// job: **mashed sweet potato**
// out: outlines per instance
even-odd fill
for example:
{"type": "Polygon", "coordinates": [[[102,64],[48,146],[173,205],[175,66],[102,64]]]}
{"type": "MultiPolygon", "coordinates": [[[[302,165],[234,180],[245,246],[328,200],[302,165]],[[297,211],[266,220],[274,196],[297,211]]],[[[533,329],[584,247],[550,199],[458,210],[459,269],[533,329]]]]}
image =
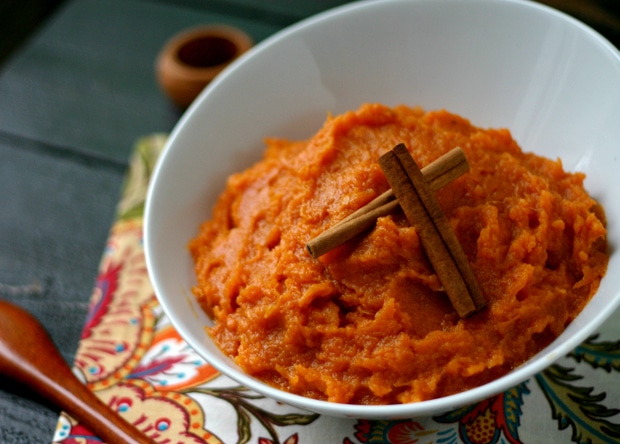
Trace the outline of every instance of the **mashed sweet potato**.
{"type": "Polygon", "coordinates": [[[518,366],[558,336],[591,298],[605,272],[608,260],[603,209],[583,189],[584,174],[565,173],[560,162],[523,152],[507,130],[484,130],[473,126],[466,119],[446,112],[367,104],[356,111],[328,118],[321,130],[308,141],[268,140],[264,159],[246,171],[231,176],[210,220],[203,224],[197,237],[190,242],[198,282],[194,294],[216,324],[207,330],[219,346],[248,373],[276,387],[305,396],[337,402],[367,404],[407,403],[449,395],[488,382],[518,366]],[[389,188],[377,161],[379,156],[403,141],[421,168],[458,145],[465,151],[471,171],[435,193],[466,254],[487,301],[487,307],[473,316],[461,320],[453,309],[421,247],[418,236],[402,214],[379,218],[374,229],[315,260],[306,252],[305,243],[389,188]]]}

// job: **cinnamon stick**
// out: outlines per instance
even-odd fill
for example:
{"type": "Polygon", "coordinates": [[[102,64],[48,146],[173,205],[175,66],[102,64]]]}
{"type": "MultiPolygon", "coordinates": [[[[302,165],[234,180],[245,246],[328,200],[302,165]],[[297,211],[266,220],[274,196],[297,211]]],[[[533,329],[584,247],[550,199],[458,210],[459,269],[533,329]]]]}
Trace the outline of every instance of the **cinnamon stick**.
{"type": "Polygon", "coordinates": [[[400,144],[391,151],[383,155],[379,160],[382,169],[409,222],[415,227],[428,257],[454,308],[461,317],[467,317],[485,305],[485,301],[465,255],[447,218],[441,209],[432,191],[427,185],[419,168],[404,145],[400,144]]]}
{"type": "MultiPolygon", "coordinates": [[[[400,206],[394,195],[393,190],[389,189],[369,203],[351,214],[347,217],[307,243],[307,248],[312,257],[316,258],[339,246],[372,227],[378,217],[382,217],[394,213],[400,206]]],[[[432,191],[436,191],[468,171],[469,167],[462,149],[457,147],[434,161],[422,169],[424,180],[432,191]]]]}

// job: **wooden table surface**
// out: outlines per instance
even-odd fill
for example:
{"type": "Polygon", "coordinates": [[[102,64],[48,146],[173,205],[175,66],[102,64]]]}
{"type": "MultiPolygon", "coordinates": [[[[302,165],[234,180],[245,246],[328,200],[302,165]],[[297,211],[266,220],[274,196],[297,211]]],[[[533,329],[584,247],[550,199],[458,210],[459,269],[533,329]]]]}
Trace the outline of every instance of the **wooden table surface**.
{"type": "MultiPolygon", "coordinates": [[[[141,135],[157,132],[169,132],[182,114],[160,91],[154,77],[154,60],[165,41],[178,31],[198,24],[223,23],[242,28],[258,42],[286,26],[325,9],[347,2],[340,0],[77,0],[70,1],[7,0],[0,8],[0,160],[0,298],[12,301],[28,309],[42,321],[68,362],[72,362],[86,314],[99,262],[113,217],[132,146],[141,135]]],[[[0,379],[0,443],[51,442],[59,412],[31,393],[0,379]]],[[[549,2],[588,22],[618,46],[620,31],[620,20],[614,10],[617,0],[549,2]]]]}

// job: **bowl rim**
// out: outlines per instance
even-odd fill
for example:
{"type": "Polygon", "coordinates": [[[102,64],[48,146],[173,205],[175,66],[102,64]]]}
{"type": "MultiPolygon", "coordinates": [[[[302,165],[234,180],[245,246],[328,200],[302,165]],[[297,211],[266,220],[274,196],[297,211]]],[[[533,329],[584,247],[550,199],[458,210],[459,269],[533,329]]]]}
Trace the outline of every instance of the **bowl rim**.
{"type": "Polygon", "coordinates": [[[526,380],[546,368],[578,346],[620,306],[620,294],[616,294],[614,304],[599,312],[588,323],[588,329],[579,332],[557,345],[557,339],[523,364],[497,379],[465,391],[439,398],[405,404],[375,405],[344,404],[308,398],[272,387],[257,379],[204,352],[200,344],[177,318],[170,315],[173,311],[170,299],[160,295],[158,280],[152,260],[150,244],[154,241],[149,221],[154,217],[153,210],[154,188],[167,157],[173,154],[178,139],[187,124],[213,91],[233,72],[242,68],[247,61],[259,56],[263,51],[280,41],[326,20],[331,20],[352,11],[392,4],[415,3],[433,3],[442,2],[446,4],[466,2],[481,4],[509,4],[550,15],[588,34],[615,57],[620,65],[620,51],[604,37],[590,26],[563,12],[546,5],[527,0],[361,0],[332,8],[309,17],[282,29],[260,42],[233,62],[205,88],[179,119],[169,136],[164,149],[155,167],[147,192],[144,217],[144,244],[147,267],[154,289],[160,304],[179,333],[197,353],[219,371],[240,384],[270,398],[297,407],[332,416],[356,418],[407,418],[427,416],[471,404],[498,394],[526,380]]]}

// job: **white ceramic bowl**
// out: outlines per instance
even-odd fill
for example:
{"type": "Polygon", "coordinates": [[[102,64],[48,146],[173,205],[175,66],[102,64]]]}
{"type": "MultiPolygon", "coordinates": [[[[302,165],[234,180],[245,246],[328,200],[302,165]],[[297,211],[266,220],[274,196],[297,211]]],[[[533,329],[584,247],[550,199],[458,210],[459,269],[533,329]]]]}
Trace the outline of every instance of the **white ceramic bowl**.
{"type": "Polygon", "coordinates": [[[247,168],[262,156],[264,136],[308,138],[321,126],[328,111],[335,114],[356,108],[364,102],[419,105],[428,110],[444,108],[464,116],[480,127],[508,127],[523,149],[552,158],[561,158],[566,169],[586,172],[586,189],[606,207],[610,245],[615,250],[620,244],[620,161],[620,52],[594,31],[574,19],[539,4],[514,0],[388,0],[353,3],[310,18],[267,39],[236,61],[202,92],[174,129],[152,179],[145,215],[145,243],[148,268],[161,305],[185,341],[216,368],[249,388],[280,401],[324,414],[365,418],[396,418],[429,415],[465,405],[498,393],[526,379],[576,347],[612,313],[620,302],[620,254],[612,252],[608,273],[591,302],[559,338],[532,359],[509,374],[481,387],[439,399],[402,405],[378,406],[345,405],[309,399],[276,390],[243,373],[205,334],[203,327],[212,323],[196,304],[190,290],[195,280],[186,244],[196,234],[200,222],[208,218],[215,199],[222,191],[228,174],[247,168]]]}

